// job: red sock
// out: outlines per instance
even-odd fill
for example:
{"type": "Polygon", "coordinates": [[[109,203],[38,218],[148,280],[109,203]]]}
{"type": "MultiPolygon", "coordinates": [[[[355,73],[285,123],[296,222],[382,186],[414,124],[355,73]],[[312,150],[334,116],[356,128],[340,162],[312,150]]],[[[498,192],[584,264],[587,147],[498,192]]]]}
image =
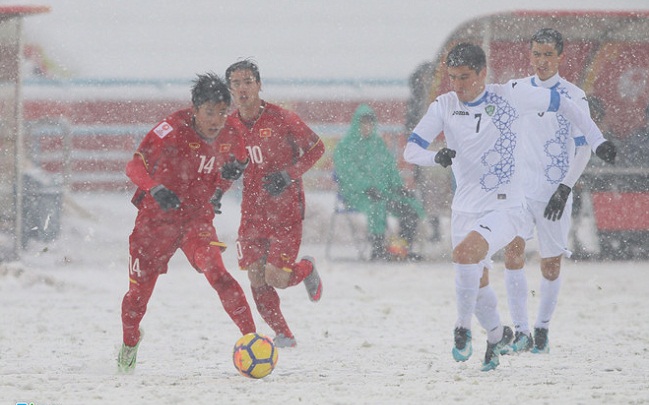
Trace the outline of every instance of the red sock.
{"type": "Polygon", "coordinates": [[[280,299],[275,288],[266,285],[258,288],[252,288],[252,293],[259,313],[264,320],[276,334],[282,334],[288,337],[294,337],[288,326],[281,312],[280,305],[280,299]]]}
{"type": "Polygon", "coordinates": [[[209,283],[216,291],[226,312],[243,334],[254,333],[256,329],[249,304],[240,285],[226,269],[222,260],[220,248],[213,245],[210,245],[199,249],[195,251],[193,265],[202,270],[209,283]]]}
{"type": "Polygon", "coordinates": [[[244,293],[239,283],[229,273],[223,272],[217,281],[210,280],[210,283],[217,292],[224,308],[227,313],[240,330],[243,335],[255,332],[256,328],[252,317],[251,310],[244,293]]]}
{"type": "Polygon", "coordinates": [[[140,338],[139,326],[142,319],[146,312],[147,306],[153,291],[157,277],[145,284],[129,283],[129,289],[123,299],[122,306],[123,342],[128,346],[135,346],[138,342],[140,338]]]}
{"type": "Polygon", "coordinates": [[[288,285],[293,286],[298,284],[302,282],[312,271],[313,265],[310,261],[303,259],[298,262],[293,264],[292,269],[291,276],[288,285]]]}

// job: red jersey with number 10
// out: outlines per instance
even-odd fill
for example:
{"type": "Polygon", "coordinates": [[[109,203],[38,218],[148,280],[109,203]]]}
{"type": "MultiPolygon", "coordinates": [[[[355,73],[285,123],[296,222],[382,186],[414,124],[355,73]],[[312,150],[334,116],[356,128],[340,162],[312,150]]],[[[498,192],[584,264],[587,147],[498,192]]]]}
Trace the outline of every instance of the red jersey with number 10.
{"type": "Polygon", "coordinates": [[[241,120],[238,110],[228,117],[228,124],[241,134],[251,163],[245,171],[243,178],[242,223],[254,223],[258,226],[267,226],[271,230],[279,226],[292,224],[302,221],[304,214],[304,192],[301,176],[315,164],[324,153],[324,146],[320,138],[294,113],[273,104],[263,102],[263,111],[254,123],[247,123],[241,120]],[[276,196],[272,196],[263,188],[263,177],[282,170],[286,171],[293,181],[283,192],[276,196]]]}

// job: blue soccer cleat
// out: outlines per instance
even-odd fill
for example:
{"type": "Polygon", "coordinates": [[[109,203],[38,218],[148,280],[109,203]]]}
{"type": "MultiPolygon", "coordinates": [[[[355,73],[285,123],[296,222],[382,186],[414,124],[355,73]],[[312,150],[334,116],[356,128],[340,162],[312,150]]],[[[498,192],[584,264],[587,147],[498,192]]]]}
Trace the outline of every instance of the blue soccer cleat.
{"type": "Polygon", "coordinates": [[[465,328],[459,327],[454,328],[454,338],[455,344],[452,350],[452,354],[454,359],[458,362],[463,362],[468,360],[472,354],[471,331],[465,328]]]}
{"type": "Polygon", "coordinates": [[[503,355],[524,352],[529,351],[533,348],[534,342],[531,333],[515,332],[514,339],[511,345],[509,345],[503,348],[499,354],[503,355]]]}
{"type": "Polygon", "coordinates": [[[485,359],[481,369],[483,371],[489,371],[493,370],[498,367],[499,363],[499,356],[503,348],[509,345],[513,338],[513,334],[512,330],[508,326],[504,326],[503,331],[503,335],[500,341],[496,343],[491,343],[487,342],[487,349],[485,355],[485,359]]]}

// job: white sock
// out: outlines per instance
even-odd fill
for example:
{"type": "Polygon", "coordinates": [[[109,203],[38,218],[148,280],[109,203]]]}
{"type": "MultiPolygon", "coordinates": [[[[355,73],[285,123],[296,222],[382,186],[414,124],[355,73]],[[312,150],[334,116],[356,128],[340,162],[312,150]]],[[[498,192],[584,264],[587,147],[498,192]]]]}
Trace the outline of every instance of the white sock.
{"type": "Polygon", "coordinates": [[[471,325],[472,317],[475,311],[479,287],[483,269],[481,264],[460,264],[454,263],[455,273],[457,317],[456,327],[461,327],[471,330],[471,325]]]}
{"type": "Polygon", "coordinates": [[[530,330],[529,327],[527,303],[528,289],[528,285],[524,267],[519,270],[514,270],[506,269],[504,273],[504,277],[507,294],[508,303],[510,315],[516,331],[529,334],[530,330]]]}
{"type": "Polygon", "coordinates": [[[556,279],[551,281],[544,278],[542,278],[540,286],[540,301],[537,318],[535,324],[535,328],[540,328],[549,329],[549,324],[558,301],[558,297],[561,285],[561,276],[556,279]]]}
{"type": "Polygon", "coordinates": [[[487,340],[491,342],[498,342],[502,337],[502,330],[500,317],[497,308],[497,297],[495,291],[488,285],[479,289],[475,311],[475,314],[480,324],[487,332],[488,338],[487,340]]]}

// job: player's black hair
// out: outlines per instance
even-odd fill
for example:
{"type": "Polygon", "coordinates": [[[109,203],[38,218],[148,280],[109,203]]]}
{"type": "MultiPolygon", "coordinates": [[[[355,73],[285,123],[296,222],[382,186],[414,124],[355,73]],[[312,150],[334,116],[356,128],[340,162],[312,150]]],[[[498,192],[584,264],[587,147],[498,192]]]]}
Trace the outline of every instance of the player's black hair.
{"type": "Polygon", "coordinates": [[[564,45],[563,40],[562,34],[558,31],[554,29],[550,28],[542,28],[535,33],[531,38],[530,43],[530,47],[535,42],[541,44],[553,44],[556,50],[558,55],[562,55],[564,45]]]}
{"type": "Polygon", "coordinates": [[[467,66],[479,73],[482,69],[486,67],[486,56],[483,50],[480,46],[469,43],[460,43],[452,48],[448,54],[446,60],[446,67],[456,67],[467,66]]]}
{"type": "Polygon", "coordinates": [[[210,72],[203,74],[198,74],[196,79],[193,82],[194,84],[191,90],[192,100],[193,107],[199,107],[207,102],[216,103],[224,102],[229,106],[231,102],[231,94],[226,84],[219,76],[212,72],[210,72]]]}
{"type": "Polygon", "coordinates": [[[232,64],[226,70],[225,77],[228,87],[230,86],[230,78],[233,72],[240,70],[247,70],[251,71],[256,80],[257,84],[261,81],[259,69],[256,63],[250,58],[245,59],[232,64]]]}

